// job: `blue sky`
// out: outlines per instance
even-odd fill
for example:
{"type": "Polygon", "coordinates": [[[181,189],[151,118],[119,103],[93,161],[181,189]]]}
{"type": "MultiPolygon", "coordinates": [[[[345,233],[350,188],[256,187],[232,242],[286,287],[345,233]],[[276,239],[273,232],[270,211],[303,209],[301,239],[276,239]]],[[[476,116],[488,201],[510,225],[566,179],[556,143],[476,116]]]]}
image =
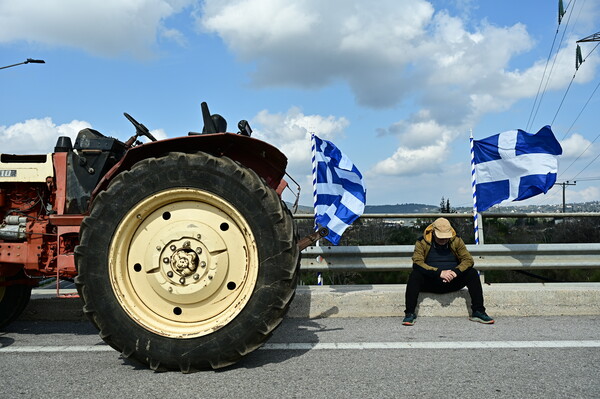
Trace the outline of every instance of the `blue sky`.
{"type": "MultiPolygon", "coordinates": [[[[59,135],[75,136],[79,129],[90,126],[107,135],[125,140],[135,131],[122,114],[128,112],[163,139],[202,130],[200,102],[207,101],[211,110],[224,116],[234,132],[239,119],[249,119],[256,136],[279,147],[289,158],[288,172],[302,185],[301,204],[311,205],[310,131],[333,142],[347,154],[365,175],[368,204],[424,203],[437,205],[443,195],[455,206],[471,206],[469,131],[478,139],[517,128],[535,132],[549,123],[564,148],[559,167],[559,181],[578,180],[567,189],[567,202],[600,201],[600,161],[593,161],[600,153],[598,118],[600,93],[591,96],[600,81],[600,52],[594,43],[581,43],[584,61],[567,92],[575,70],[575,41],[600,31],[600,3],[590,0],[566,0],[567,12],[559,29],[556,1],[390,0],[297,0],[107,0],[99,1],[61,0],[0,0],[0,67],[33,58],[46,60],[46,64],[29,64],[0,70],[0,153],[49,153],[59,135]],[[545,90],[534,119],[532,111],[540,83],[545,90]],[[542,77],[554,38],[556,43],[542,83],[542,77]]],[[[563,190],[556,185],[548,195],[536,197],[522,204],[561,203],[563,190]]]]}

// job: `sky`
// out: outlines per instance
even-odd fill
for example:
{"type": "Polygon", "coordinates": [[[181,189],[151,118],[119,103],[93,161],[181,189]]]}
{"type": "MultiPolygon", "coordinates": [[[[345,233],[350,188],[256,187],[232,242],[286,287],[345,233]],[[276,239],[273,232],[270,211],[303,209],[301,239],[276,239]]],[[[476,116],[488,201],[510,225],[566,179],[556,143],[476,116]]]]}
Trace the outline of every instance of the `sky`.
{"type": "MultiPolygon", "coordinates": [[[[300,205],[312,204],[310,133],[336,144],[361,170],[367,189],[367,205],[415,203],[438,205],[443,196],[454,206],[472,206],[469,133],[478,139],[517,128],[533,133],[550,124],[564,151],[559,160],[558,182],[577,181],[566,189],[566,202],[600,201],[599,118],[600,50],[595,43],[580,43],[585,62],[575,70],[576,41],[600,31],[600,2],[593,0],[564,0],[567,12],[558,26],[558,1],[550,0],[429,0],[203,0],[0,0],[0,67],[42,58],[46,64],[26,64],[0,70],[0,153],[32,154],[51,153],[59,135],[74,136],[86,126],[125,141],[135,130],[122,114],[127,112],[150,129],[157,138],[171,138],[202,130],[200,103],[206,100],[211,111],[227,118],[230,131],[236,132],[238,120],[248,119],[256,137],[277,146],[288,158],[288,172],[301,186],[300,205]]],[[[562,186],[557,185],[546,194],[512,205],[551,204],[562,203],[562,186]]],[[[295,189],[283,195],[292,202],[295,189]]]]}

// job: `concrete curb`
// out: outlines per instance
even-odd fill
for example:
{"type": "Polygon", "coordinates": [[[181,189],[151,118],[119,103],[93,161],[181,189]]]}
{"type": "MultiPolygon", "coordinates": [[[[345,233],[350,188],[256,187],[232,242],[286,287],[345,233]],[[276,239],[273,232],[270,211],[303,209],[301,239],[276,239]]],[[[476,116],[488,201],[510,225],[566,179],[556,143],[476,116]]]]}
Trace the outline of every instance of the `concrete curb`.
{"type": "MultiPolygon", "coordinates": [[[[535,283],[531,284],[497,284],[484,286],[485,305],[489,314],[493,316],[550,316],[573,315],[600,315],[600,283],[554,283],[548,284],[535,283]]],[[[404,315],[404,303],[405,285],[358,285],[354,286],[299,286],[288,317],[383,317],[404,315]]],[[[463,317],[470,313],[470,299],[467,289],[447,294],[434,294],[424,293],[420,295],[417,313],[421,316],[434,316],[463,317]]]]}
{"type": "MultiPolygon", "coordinates": [[[[573,315],[600,315],[600,283],[536,283],[532,284],[497,284],[484,286],[485,305],[489,314],[493,316],[550,316],[573,315]]],[[[356,285],[352,286],[299,286],[287,317],[298,318],[349,317],[398,317],[403,315],[405,285],[356,285]]],[[[29,303],[19,320],[72,321],[87,320],[82,311],[82,301],[78,298],[58,298],[55,291],[46,289],[34,289],[29,303]]],[[[454,293],[440,295],[434,294],[424,294],[420,296],[417,312],[421,316],[465,317],[470,312],[470,302],[468,292],[464,289],[454,293]]],[[[61,290],[61,294],[75,294],[76,290],[61,290]]]]}

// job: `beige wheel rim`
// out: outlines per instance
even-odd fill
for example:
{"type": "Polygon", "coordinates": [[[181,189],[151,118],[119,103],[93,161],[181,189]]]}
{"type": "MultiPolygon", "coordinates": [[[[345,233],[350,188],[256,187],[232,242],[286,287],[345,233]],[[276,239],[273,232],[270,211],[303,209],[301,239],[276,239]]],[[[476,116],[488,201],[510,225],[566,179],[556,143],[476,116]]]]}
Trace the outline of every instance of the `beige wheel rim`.
{"type": "Polygon", "coordinates": [[[190,338],[206,335],[223,327],[236,317],[248,302],[252,294],[258,274],[258,254],[254,235],[244,217],[227,201],[206,191],[188,188],[177,188],[163,191],[148,197],[134,206],[125,216],[117,228],[110,245],[109,256],[109,272],[112,288],[121,306],[135,322],[154,333],[171,338],[190,338]]]}

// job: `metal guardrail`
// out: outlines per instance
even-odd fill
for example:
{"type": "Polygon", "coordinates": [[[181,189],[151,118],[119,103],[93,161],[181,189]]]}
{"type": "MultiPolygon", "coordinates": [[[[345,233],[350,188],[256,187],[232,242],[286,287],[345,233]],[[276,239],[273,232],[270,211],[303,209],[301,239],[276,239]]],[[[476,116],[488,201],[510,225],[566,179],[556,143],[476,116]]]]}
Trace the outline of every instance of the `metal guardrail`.
{"type": "MultiPolygon", "coordinates": [[[[466,245],[475,261],[475,268],[482,270],[520,270],[586,268],[600,268],[600,244],[496,244],[466,245]]],[[[305,249],[301,254],[301,271],[335,271],[339,272],[348,271],[391,271],[408,270],[412,268],[413,245],[395,245],[391,246],[342,246],[338,247],[324,246],[312,246],[305,249]]]]}
{"type": "MultiPolygon", "coordinates": [[[[600,217],[600,212],[579,212],[557,213],[537,213],[533,212],[527,213],[489,213],[486,212],[478,214],[484,219],[491,218],[577,218],[600,217]]],[[[392,214],[363,214],[360,219],[434,219],[440,217],[451,219],[455,218],[472,219],[473,213],[394,213],[392,214]]],[[[293,214],[294,219],[314,219],[314,214],[293,214]]]]}

